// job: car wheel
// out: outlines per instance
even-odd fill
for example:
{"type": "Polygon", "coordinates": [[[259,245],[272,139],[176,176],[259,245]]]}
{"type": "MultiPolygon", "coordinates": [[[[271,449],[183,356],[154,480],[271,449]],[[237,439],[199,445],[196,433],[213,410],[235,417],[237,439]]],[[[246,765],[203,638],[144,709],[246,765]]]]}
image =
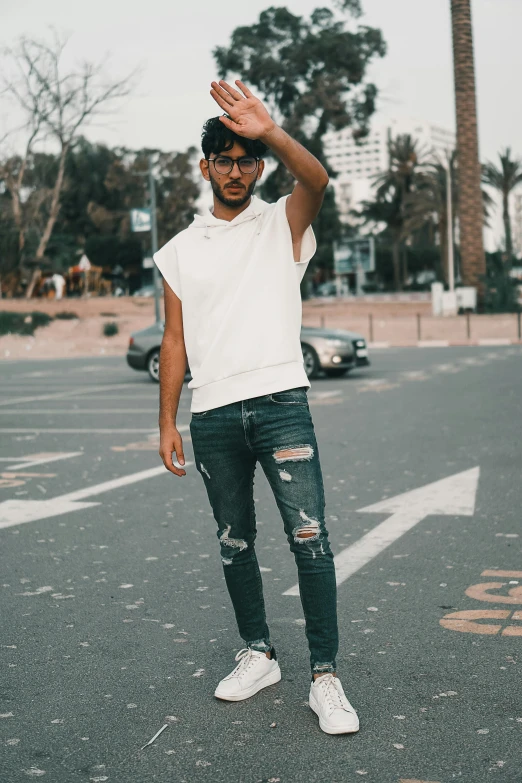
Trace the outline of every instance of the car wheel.
{"type": "Polygon", "coordinates": [[[150,377],[154,382],[159,382],[159,363],[160,351],[158,347],[152,351],[149,355],[147,361],[147,369],[150,377]]]}
{"type": "Polygon", "coordinates": [[[325,372],[328,377],[341,377],[348,373],[350,368],[333,368],[331,369],[326,369],[325,372]]]}
{"type": "Polygon", "coordinates": [[[301,345],[305,372],[308,378],[312,379],[316,377],[320,369],[320,364],[318,356],[315,350],[310,345],[301,343],[301,345]]]}

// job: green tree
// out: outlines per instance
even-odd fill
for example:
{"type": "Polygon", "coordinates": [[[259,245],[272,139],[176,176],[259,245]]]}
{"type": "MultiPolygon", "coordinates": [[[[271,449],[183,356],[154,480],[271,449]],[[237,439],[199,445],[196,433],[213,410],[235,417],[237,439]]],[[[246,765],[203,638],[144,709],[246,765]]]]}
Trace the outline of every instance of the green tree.
{"type": "MultiPolygon", "coordinates": [[[[451,194],[452,210],[452,234],[455,238],[455,224],[459,206],[459,171],[457,154],[454,150],[446,161],[436,157],[426,165],[422,171],[417,174],[415,189],[410,198],[407,208],[407,213],[412,226],[416,227],[424,223],[433,224],[440,244],[443,279],[447,284],[449,280],[448,223],[448,186],[447,179],[449,166],[452,190],[451,194]]],[[[483,190],[482,195],[484,224],[487,225],[492,200],[487,191],[483,190]]]]}
{"type": "Polygon", "coordinates": [[[513,257],[513,246],[512,239],[511,220],[509,210],[509,201],[511,193],[518,184],[522,183],[522,160],[519,158],[513,159],[511,156],[511,150],[508,146],[504,151],[499,153],[500,167],[491,162],[486,163],[483,167],[483,182],[496,190],[501,194],[502,200],[503,218],[505,234],[505,248],[508,265],[511,265],[513,257]]]}
{"type": "MultiPolygon", "coordinates": [[[[285,8],[271,7],[261,13],[257,22],[251,25],[236,28],[232,33],[229,46],[214,49],[214,56],[222,77],[235,73],[248,85],[260,92],[278,123],[321,161],[331,176],[336,176],[325,160],[322,138],[326,132],[352,126],[355,137],[367,135],[369,119],[375,109],[376,87],[365,79],[368,66],[374,58],[384,56],[386,50],[381,32],[373,27],[359,26],[354,30],[350,22],[361,13],[359,0],[342,0],[336,4],[341,13],[337,15],[328,8],[316,8],[308,18],[295,15],[285,8]]],[[[333,193],[330,188],[325,197],[325,204],[313,226],[319,245],[314,265],[333,268],[333,241],[341,234],[341,225],[337,215],[333,193]]],[[[274,200],[290,191],[294,181],[282,165],[278,163],[267,179],[262,192],[267,200],[274,200]]]]}
{"type": "Polygon", "coordinates": [[[400,290],[407,275],[407,256],[403,246],[405,241],[415,229],[420,228],[423,222],[411,211],[410,206],[419,175],[424,166],[423,153],[419,150],[417,141],[408,134],[401,134],[394,138],[389,138],[388,145],[389,165],[387,171],[375,178],[375,199],[364,202],[361,209],[357,214],[368,224],[385,224],[391,239],[395,289],[400,290]]]}

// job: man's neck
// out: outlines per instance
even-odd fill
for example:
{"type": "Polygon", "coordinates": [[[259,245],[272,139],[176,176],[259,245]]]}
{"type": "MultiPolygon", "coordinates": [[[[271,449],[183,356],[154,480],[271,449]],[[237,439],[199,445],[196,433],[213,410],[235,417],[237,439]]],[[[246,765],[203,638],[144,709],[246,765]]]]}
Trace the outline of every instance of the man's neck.
{"type": "Polygon", "coordinates": [[[249,207],[251,203],[251,198],[239,207],[235,207],[227,206],[217,199],[214,194],[212,214],[218,219],[230,222],[249,207]]]}

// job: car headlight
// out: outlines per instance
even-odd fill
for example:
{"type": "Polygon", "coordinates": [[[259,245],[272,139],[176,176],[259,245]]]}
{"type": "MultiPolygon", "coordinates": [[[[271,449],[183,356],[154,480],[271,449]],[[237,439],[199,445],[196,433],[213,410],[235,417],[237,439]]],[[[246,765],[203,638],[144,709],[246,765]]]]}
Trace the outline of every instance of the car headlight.
{"type": "Polygon", "coordinates": [[[334,338],[329,338],[324,341],[328,344],[333,347],[347,347],[348,345],[345,340],[334,338]]]}
{"type": "Polygon", "coordinates": [[[366,343],[365,340],[356,340],[354,344],[358,347],[366,347],[366,343]]]}

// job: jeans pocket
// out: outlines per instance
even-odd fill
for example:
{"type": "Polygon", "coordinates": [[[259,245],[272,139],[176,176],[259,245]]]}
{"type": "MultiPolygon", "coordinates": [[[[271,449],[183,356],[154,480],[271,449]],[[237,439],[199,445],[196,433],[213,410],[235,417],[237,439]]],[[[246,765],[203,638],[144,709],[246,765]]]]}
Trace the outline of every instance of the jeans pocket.
{"type": "Polygon", "coordinates": [[[269,397],[270,401],[279,405],[291,405],[295,406],[297,405],[308,406],[308,400],[306,390],[303,386],[296,388],[273,393],[269,397]]]}
{"type": "Polygon", "coordinates": [[[192,412],[191,415],[193,419],[197,419],[201,418],[206,417],[209,412],[208,409],[207,411],[197,412],[192,412]]]}

